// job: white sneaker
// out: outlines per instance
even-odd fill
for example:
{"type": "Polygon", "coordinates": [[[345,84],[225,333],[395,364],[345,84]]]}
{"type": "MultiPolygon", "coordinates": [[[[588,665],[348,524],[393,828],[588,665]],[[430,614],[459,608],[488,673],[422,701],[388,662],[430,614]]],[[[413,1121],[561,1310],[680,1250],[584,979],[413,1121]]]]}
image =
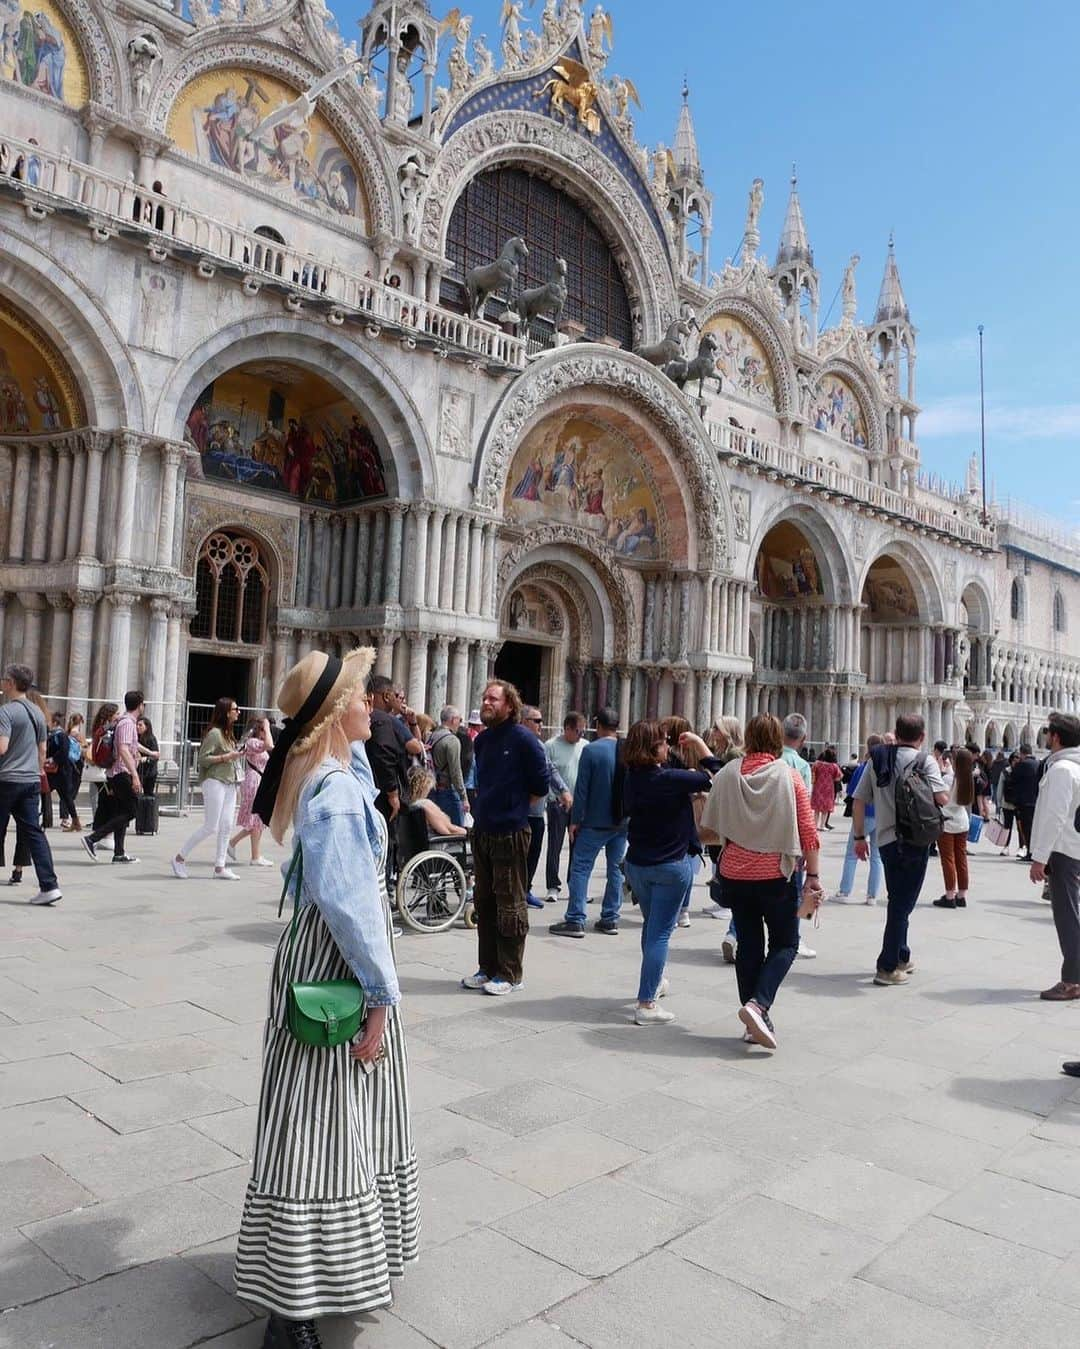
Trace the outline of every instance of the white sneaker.
{"type": "Polygon", "coordinates": [[[715,919],[726,918],[729,911],[716,903],[702,911],[703,915],[715,919]]]}
{"type": "Polygon", "coordinates": [[[227,867],[215,867],[214,872],[214,878],[222,880],[235,881],[239,880],[237,874],[227,867]]]}
{"type": "Polygon", "coordinates": [[[500,978],[494,978],[486,981],[483,986],[483,990],[487,995],[498,996],[521,990],[523,986],[523,982],[512,983],[500,978]]]}
{"type": "Polygon", "coordinates": [[[865,901],[865,906],[877,906],[877,897],[873,896],[867,895],[865,901]]]}
{"type": "Polygon", "coordinates": [[[171,866],[173,873],[177,878],[184,879],[188,879],[188,874],[185,863],[174,856],[171,860],[171,866]]]}
{"type": "Polygon", "coordinates": [[[30,898],[31,905],[46,906],[51,905],[58,901],[62,898],[62,893],[57,887],[50,890],[42,890],[38,893],[30,898]]]}
{"type": "Polygon", "coordinates": [[[811,948],[800,938],[797,954],[800,958],[809,959],[817,958],[817,951],[811,948]]]}
{"type": "Polygon", "coordinates": [[[681,911],[676,925],[680,928],[689,928],[691,925],[691,920],[688,912],[684,910],[681,911]]]}
{"type": "Polygon", "coordinates": [[[557,887],[549,887],[546,897],[548,903],[554,903],[558,901],[560,896],[561,890],[557,887]]]}
{"type": "Polygon", "coordinates": [[[838,891],[831,898],[830,902],[834,903],[845,904],[854,902],[852,894],[838,891]]]}
{"type": "Polygon", "coordinates": [[[769,1023],[767,1013],[752,998],[740,1008],[738,1015],[754,1043],[769,1049],[775,1049],[777,1045],[776,1037],[769,1023]]]}
{"type": "Polygon", "coordinates": [[[251,860],[249,864],[250,866],[263,867],[273,867],[274,863],[269,859],[261,857],[260,858],[251,860]]]}
{"type": "Polygon", "coordinates": [[[489,981],[489,977],[481,971],[477,971],[474,975],[463,977],[460,982],[462,988],[470,990],[482,990],[489,981]]]}
{"type": "Polygon", "coordinates": [[[736,960],[737,948],[737,942],[728,936],[722,942],[722,955],[724,963],[730,965],[734,965],[736,960]]]}
{"type": "Polygon", "coordinates": [[[637,1025],[644,1026],[670,1023],[675,1020],[674,1014],[658,1007],[647,1008],[638,1006],[635,1010],[634,1020],[637,1025]]]}

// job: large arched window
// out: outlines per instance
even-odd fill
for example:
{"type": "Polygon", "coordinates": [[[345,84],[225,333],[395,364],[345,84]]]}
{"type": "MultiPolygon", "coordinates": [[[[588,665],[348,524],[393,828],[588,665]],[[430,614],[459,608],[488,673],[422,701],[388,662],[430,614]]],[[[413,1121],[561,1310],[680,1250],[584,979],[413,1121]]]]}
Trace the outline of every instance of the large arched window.
{"type": "Polygon", "coordinates": [[[476,176],[467,186],[454,206],[448,230],[447,252],[454,264],[454,273],[443,282],[443,298],[456,305],[464,305],[464,277],[469,269],[494,262],[509,238],[524,237],[530,251],[518,283],[521,289],[543,285],[550,279],[555,257],[566,258],[568,295],[563,317],[583,323],[587,339],[615,338],[623,347],[632,347],[634,334],[629,301],[621,272],[613,252],[593,220],[568,194],[541,178],[520,168],[501,167],[476,176]]]}
{"type": "Polygon", "coordinates": [[[1064,598],[1060,590],[1056,590],[1053,599],[1053,631],[1057,633],[1064,633],[1066,629],[1066,614],[1064,598]]]}
{"type": "Polygon", "coordinates": [[[1010,616],[1013,621],[1021,621],[1024,617],[1024,600],[1022,584],[1018,578],[1014,578],[1011,585],[1010,602],[1010,616]]]}
{"type": "Polygon", "coordinates": [[[265,636],[269,587],[268,572],[257,544],[247,536],[220,532],[211,535],[201,548],[196,571],[196,611],[191,623],[191,634],[194,638],[255,645],[260,644],[265,636]]]}

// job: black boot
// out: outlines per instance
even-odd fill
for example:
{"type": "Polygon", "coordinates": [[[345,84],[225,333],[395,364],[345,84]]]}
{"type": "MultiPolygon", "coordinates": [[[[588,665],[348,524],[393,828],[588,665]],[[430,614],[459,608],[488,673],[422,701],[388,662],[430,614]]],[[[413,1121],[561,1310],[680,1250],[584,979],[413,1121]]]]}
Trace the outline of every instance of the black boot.
{"type": "Polygon", "coordinates": [[[290,1349],[322,1349],[322,1343],[314,1320],[280,1322],[286,1333],[286,1343],[290,1349]]]}
{"type": "Polygon", "coordinates": [[[280,1317],[272,1313],[267,1322],[262,1349],[288,1349],[288,1343],[285,1337],[284,1324],[280,1317]]]}

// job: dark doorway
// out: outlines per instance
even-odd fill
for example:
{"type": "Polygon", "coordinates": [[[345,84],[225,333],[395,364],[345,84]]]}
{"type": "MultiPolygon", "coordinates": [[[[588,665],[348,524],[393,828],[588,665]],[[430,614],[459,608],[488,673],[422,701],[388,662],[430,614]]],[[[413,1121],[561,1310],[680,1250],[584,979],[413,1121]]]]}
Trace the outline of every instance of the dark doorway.
{"type": "Polygon", "coordinates": [[[494,672],[496,677],[508,680],[516,686],[526,703],[539,704],[543,650],[540,646],[508,640],[503,645],[495,663],[494,672]]]}
{"type": "Polygon", "coordinates": [[[187,699],[189,706],[188,739],[200,739],[209,723],[214,703],[221,697],[231,697],[243,708],[248,706],[251,670],[250,659],[225,657],[203,653],[191,653],[188,658],[187,699]]]}

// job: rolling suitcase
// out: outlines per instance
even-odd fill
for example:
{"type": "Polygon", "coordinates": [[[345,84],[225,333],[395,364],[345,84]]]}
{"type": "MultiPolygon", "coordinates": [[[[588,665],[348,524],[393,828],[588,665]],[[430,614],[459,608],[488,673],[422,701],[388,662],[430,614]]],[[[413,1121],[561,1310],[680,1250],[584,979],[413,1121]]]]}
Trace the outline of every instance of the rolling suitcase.
{"type": "Polygon", "coordinates": [[[136,799],[135,829],[136,835],[155,835],[158,831],[158,802],[155,796],[140,795],[136,799]]]}

